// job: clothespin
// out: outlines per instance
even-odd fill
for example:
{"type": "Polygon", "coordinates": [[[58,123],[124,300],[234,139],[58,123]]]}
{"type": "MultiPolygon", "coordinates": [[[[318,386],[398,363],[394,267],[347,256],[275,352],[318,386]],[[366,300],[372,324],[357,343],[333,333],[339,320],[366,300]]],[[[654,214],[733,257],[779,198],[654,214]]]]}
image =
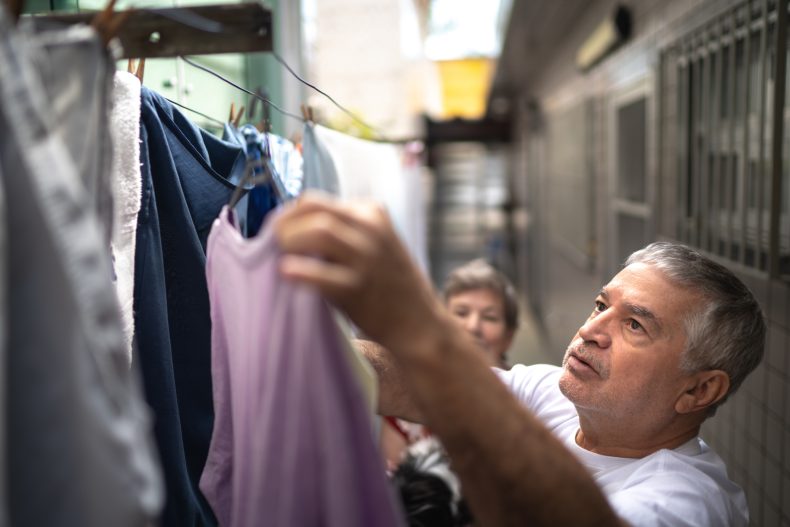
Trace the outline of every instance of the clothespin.
{"type": "Polygon", "coordinates": [[[115,13],[114,8],[117,0],[109,0],[106,6],[91,19],[91,26],[96,30],[100,37],[103,45],[105,46],[116,36],[123,25],[131,14],[130,10],[115,13]]]}
{"type": "MultiPolygon", "coordinates": [[[[255,116],[256,108],[257,110],[258,99],[255,95],[250,97],[250,102],[248,106],[248,120],[252,121],[255,116]]],[[[255,93],[259,95],[261,92],[261,87],[259,86],[255,89],[255,93]]]]}
{"type": "Polygon", "coordinates": [[[131,58],[129,60],[128,58],[127,71],[133,74],[137,77],[141,84],[143,83],[144,72],[145,66],[145,58],[140,59],[135,68],[135,60],[131,58]]]}
{"type": "Polygon", "coordinates": [[[233,125],[235,127],[239,127],[241,117],[244,115],[245,107],[241,106],[237,115],[235,112],[235,105],[232,101],[230,109],[230,113],[228,123],[233,125]]]}
{"type": "Polygon", "coordinates": [[[303,118],[308,122],[315,122],[313,109],[310,105],[302,104],[301,107],[303,118]]]}

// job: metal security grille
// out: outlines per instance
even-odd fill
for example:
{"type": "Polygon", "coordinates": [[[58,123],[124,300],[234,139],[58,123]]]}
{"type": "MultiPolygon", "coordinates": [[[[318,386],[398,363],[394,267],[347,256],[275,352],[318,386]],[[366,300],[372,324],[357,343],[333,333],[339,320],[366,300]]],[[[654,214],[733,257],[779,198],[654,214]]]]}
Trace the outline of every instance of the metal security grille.
{"type": "Polygon", "coordinates": [[[790,153],[790,142],[783,140],[785,122],[790,122],[790,115],[785,107],[787,44],[786,25],[788,0],[755,0],[739,4],[677,41],[663,52],[661,73],[662,127],[662,185],[672,185],[675,195],[661,188],[662,234],[775,277],[790,279],[790,201],[787,197],[790,153]]]}

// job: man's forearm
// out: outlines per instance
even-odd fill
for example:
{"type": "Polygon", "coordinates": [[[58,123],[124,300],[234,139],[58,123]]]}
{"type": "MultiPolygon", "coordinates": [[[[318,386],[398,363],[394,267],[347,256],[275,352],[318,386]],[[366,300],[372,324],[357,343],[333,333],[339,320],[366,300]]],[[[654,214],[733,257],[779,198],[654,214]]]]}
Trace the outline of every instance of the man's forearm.
{"type": "Polygon", "coordinates": [[[442,441],[462,482],[463,491],[481,525],[620,525],[619,521],[601,492],[586,470],[536,418],[521,405],[486,365],[471,341],[451,327],[452,321],[446,320],[429,329],[422,336],[414,335],[411,350],[396,350],[404,375],[428,426],[442,441]]]}
{"type": "Polygon", "coordinates": [[[366,358],[373,368],[377,376],[379,389],[378,396],[378,413],[381,415],[398,417],[413,422],[422,422],[422,417],[416,406],[407,386],[400,363],[389,351],[382,346],[372,341],[358,339],[353,342],[358,351],[366,358]]]}

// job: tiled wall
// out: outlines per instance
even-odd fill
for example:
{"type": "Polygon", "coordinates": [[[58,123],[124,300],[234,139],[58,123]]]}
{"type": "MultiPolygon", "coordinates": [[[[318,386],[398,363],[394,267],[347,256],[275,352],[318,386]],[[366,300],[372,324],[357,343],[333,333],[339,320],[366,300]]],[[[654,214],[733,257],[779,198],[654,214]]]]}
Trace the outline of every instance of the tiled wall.
{"type": "Polygon", "coordinates": [[[752,516],[752,524],[768,526],[790,525],[790,403],[790,382],[788,352],[790,345],[790,286],[779,282],[768,283],[767,279],[751,274],[739,273],[756,295],[764,308],[769,328],[764,360],[758,368],[744,383],[740,390],[705,426],[703,436],[728,463],[731,475],[746,490],[752,516]]]}

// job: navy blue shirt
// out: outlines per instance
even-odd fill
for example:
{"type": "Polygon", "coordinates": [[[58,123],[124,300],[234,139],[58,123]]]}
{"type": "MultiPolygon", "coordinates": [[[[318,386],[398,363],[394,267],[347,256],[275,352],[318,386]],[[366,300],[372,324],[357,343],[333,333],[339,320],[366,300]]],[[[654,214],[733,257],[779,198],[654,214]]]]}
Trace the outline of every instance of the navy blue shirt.
{"type": "Polygon", "coordinates": [[[235,187],[227,180],[244,169],[245,156],[241,147],[221,140],[196,126],[161,96],[143,87],[141,97],[141,156],[143,187],[142,204],[138,218],[134,299],[137,358],[142,371],[146,398],[154,413],[154,429],[165,476],[167,499],[162,521],[163,527],[216,525],[216,519],[197,486],[207,457],[213,424],[211,369],[211,323],[205,272],[205,253],[207,237],[213,221],[230,198],[235,187]]]}

